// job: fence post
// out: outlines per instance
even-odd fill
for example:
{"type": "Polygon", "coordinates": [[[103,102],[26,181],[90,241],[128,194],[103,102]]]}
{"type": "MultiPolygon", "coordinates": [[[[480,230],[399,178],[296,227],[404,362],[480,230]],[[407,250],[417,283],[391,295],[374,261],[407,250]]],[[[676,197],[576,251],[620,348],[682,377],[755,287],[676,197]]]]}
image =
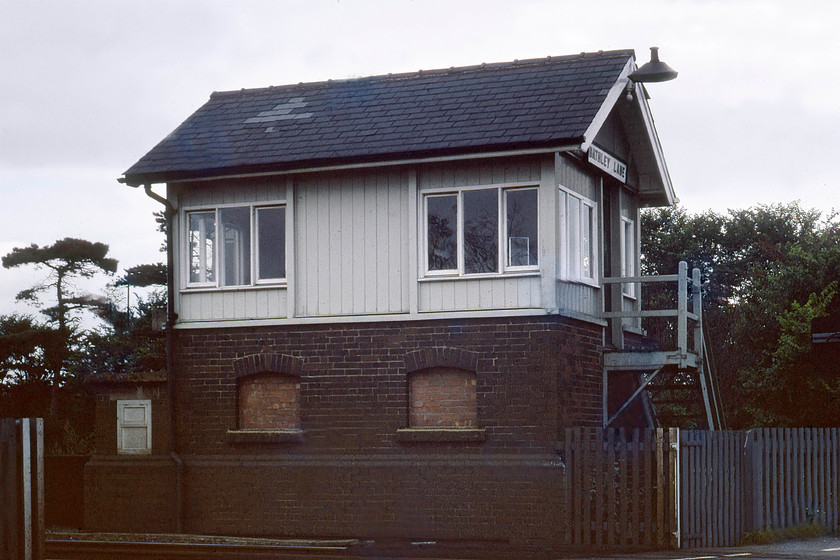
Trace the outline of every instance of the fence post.
{"type": "Polygon", "coordinates": [[[44,560],[43,432],[43,419],[28,419],[0,419],[0,558],[12,560],[44,560]]]}
{"type": "Polygon", "coordinates": [[[687,297],[688,293],[687,284],[687,263],[684,261],[680,261],[678,271],[678,300],[677,305],[678,309],[677,326],[678,347],[683,361],[688,352],[687,337],[687,297]]]}
{"type": "Polygon", "coordinates": [[[679,549],[681,545],[680,514],[680,441],[679,428],[669,428],[668,433],[668,452],[669,484],[669,509],[670,545],[672,549],[679,549]]]}

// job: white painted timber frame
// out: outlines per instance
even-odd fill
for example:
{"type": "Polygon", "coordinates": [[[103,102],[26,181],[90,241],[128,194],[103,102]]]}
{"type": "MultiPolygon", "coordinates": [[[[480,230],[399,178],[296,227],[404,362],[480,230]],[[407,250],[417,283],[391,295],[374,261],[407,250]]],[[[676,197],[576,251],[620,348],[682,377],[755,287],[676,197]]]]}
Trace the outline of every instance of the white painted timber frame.
{"type": "Polygon", "coordinates": [[[507,257],[509,241],[507,235],[507,192],[518,190],[534,190],[537,194],[537,205],[536,209],[538,240],[539,245],[540,220],[539,216],[541,204],[540,185],[535,182],[507,183],[423,189],[420,194],[420,225],[418,233],[420,252],[419,268],[424,272],[420,280],[432,280],[436,278],[452,279],[453,277],[474,278],[493,278],[516,273],[532,273],[539,272],[539,264],[524,266],[509,266],[507,257]],[[487,190],[497,190],[497,268],[496,272],[478,273],[465,273],[464,268],[464,234],[463,219],[464,205],[463,194],[468,191],[487,190]],[[457,264],[455,269],[437,270],[430,270],[428,264],[428,200],[437,196],[457,196],[457,236],[456,240],[457,264]]]}
{"type": "Polygon", "coordinates": [[[212,290],[235,291],[266,287],[282,287],[286,285],[290,263],[290,252],[289,223],[292,218],[289,201],[263,201],[252,203],[234,203],[183,207],[179,209],[180,219],[180,237],[178,245],[180,273],[180,288],[185,291],[212,290]],[[222,255],[223,245],[220,217],[220,211],[229,208],[248,208],[250,219],[250,282],[245,284],[223,286],[221,281],[223,261],[222,255]],[[258,211],[267,208],[284,208],[286,228],[283,233],[286,273],[284,277],[260,279],[258,275],[259,250],[257,216],[258,211]],[[191,214],[206,213],[213,213],[216,238],[213,249],[215,280],[207,282],[190,282],[190,229],[189,218],[191,214]]]}
{"type": "Polygon", "coordinates": [[[118,453],[123,454],[147,454],[151,453],[152,445],[152,417],[151,400],[145,399],[117,400],[117,443],[118,453]],[[126,430],[136,429],[140,428],[145,430],[145,440],[144,445],[133,447],[127,446],[126,430]],[[143,410],[142,420],[130,420],[126,419],[126,413],[127,409],[143,410]]]}
{"type": "Polygon", "coordinates": [[[558,278],[563,281],[580,283],[594,287],[599,287],[601,253],[600,248],[600,222],[597,202],[586,197],[562,185],[558,185],[557,219],[560,225],[559,232],[560,237],[559,241],[558,278]],[[574,229],[569,204],[571,198],[579,203],[579,208],[588,207],[592,221],[588,223],[583,222],[584,212],[580,211],[577,217],[577,227],[574,229]],[[583,253],[588,249],[591,253],[591,270],[589,275],[583,275],[583,253]],[[588,228],[588,242],[582,234],[584,228],[588,228]],[[577,267],[578,273],[574,270],[573,265],[577,267]]]}

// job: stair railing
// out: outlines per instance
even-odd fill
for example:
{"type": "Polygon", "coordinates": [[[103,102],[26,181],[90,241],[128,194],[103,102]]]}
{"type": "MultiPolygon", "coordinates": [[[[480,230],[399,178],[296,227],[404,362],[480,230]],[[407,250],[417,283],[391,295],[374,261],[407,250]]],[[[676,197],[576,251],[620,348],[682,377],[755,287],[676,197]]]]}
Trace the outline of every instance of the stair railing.
{"type": "MultiPolygon", "coordinates": [[[[651,317],[671,317],[676,319],[677,329],[677,350],[685,361],[690,351],[697,356],[697,361],[702,363],[703,349],[702,318],[702,299],[700,271],[697,267],[692,270],[691,283],[691,305],[689,310],[689,287],[688,266],[685,261],[680,261],[677,274],[652,276],[640,276],[606,277],[601,280],[606,285],[619,284],[640,284],[663,282],[677,282],[677,309],[653,309],[613,310],[603,312],[602,317],[611,323],[629,318],[636,319],[651,317]],[[691,347],[689,343],[689,321],[692,321],[691,330],[691,347]]],[[[623,344],[618,348],[623,350],[623,344]]]]}

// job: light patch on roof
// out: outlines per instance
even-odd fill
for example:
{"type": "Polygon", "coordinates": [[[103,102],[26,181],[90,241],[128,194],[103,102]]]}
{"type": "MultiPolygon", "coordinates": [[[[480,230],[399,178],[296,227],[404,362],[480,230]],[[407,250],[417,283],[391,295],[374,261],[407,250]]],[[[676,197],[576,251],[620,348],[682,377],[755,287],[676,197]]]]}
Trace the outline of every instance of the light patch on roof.
{"type": "MultiPolygon", "coordinates": [[[[308,104],[303,97],[296,97],[288,100],[287,102],[276,105],[272,110],[260,112],[256,117],[252,117],[245,120],[243,124],[266,123],[270,123],[283,120],[302,119],[311,117],[314,114],[310,112],[302,113],[292,113],[297,109],[305,108],[308,104]]],[[[273,127],[268,127],[267,132],[273,131],[273,127]]]]}

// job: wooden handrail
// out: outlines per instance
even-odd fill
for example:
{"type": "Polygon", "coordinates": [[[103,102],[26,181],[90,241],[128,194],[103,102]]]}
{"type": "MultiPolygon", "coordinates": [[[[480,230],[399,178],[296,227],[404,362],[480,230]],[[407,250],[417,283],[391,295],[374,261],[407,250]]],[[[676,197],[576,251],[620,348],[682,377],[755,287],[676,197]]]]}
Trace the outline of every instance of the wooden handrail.
{"type": "Polygon", "coordinates": [[[605,277],[600,280],[606,285],[633,283],[643,284],[650,283],[677,282],[677,307],[669,309],[618,311],[606,311],[602,313],[602,318],[609,320],[638,319],[652,317],[675,317],[677,324],[677,346],[680,354],[687,354],[689,350],[689,321],[694,322],[691,329],[693,352],[701,357],[703,352],[702,325],[702,293],[700,288],[701,278],[699,268],[693,268],[691,278],[691,309],[689,309],[689,285],[688,266],[685,261],[680,261],[677,274],[649,276],[605,277]]]}

